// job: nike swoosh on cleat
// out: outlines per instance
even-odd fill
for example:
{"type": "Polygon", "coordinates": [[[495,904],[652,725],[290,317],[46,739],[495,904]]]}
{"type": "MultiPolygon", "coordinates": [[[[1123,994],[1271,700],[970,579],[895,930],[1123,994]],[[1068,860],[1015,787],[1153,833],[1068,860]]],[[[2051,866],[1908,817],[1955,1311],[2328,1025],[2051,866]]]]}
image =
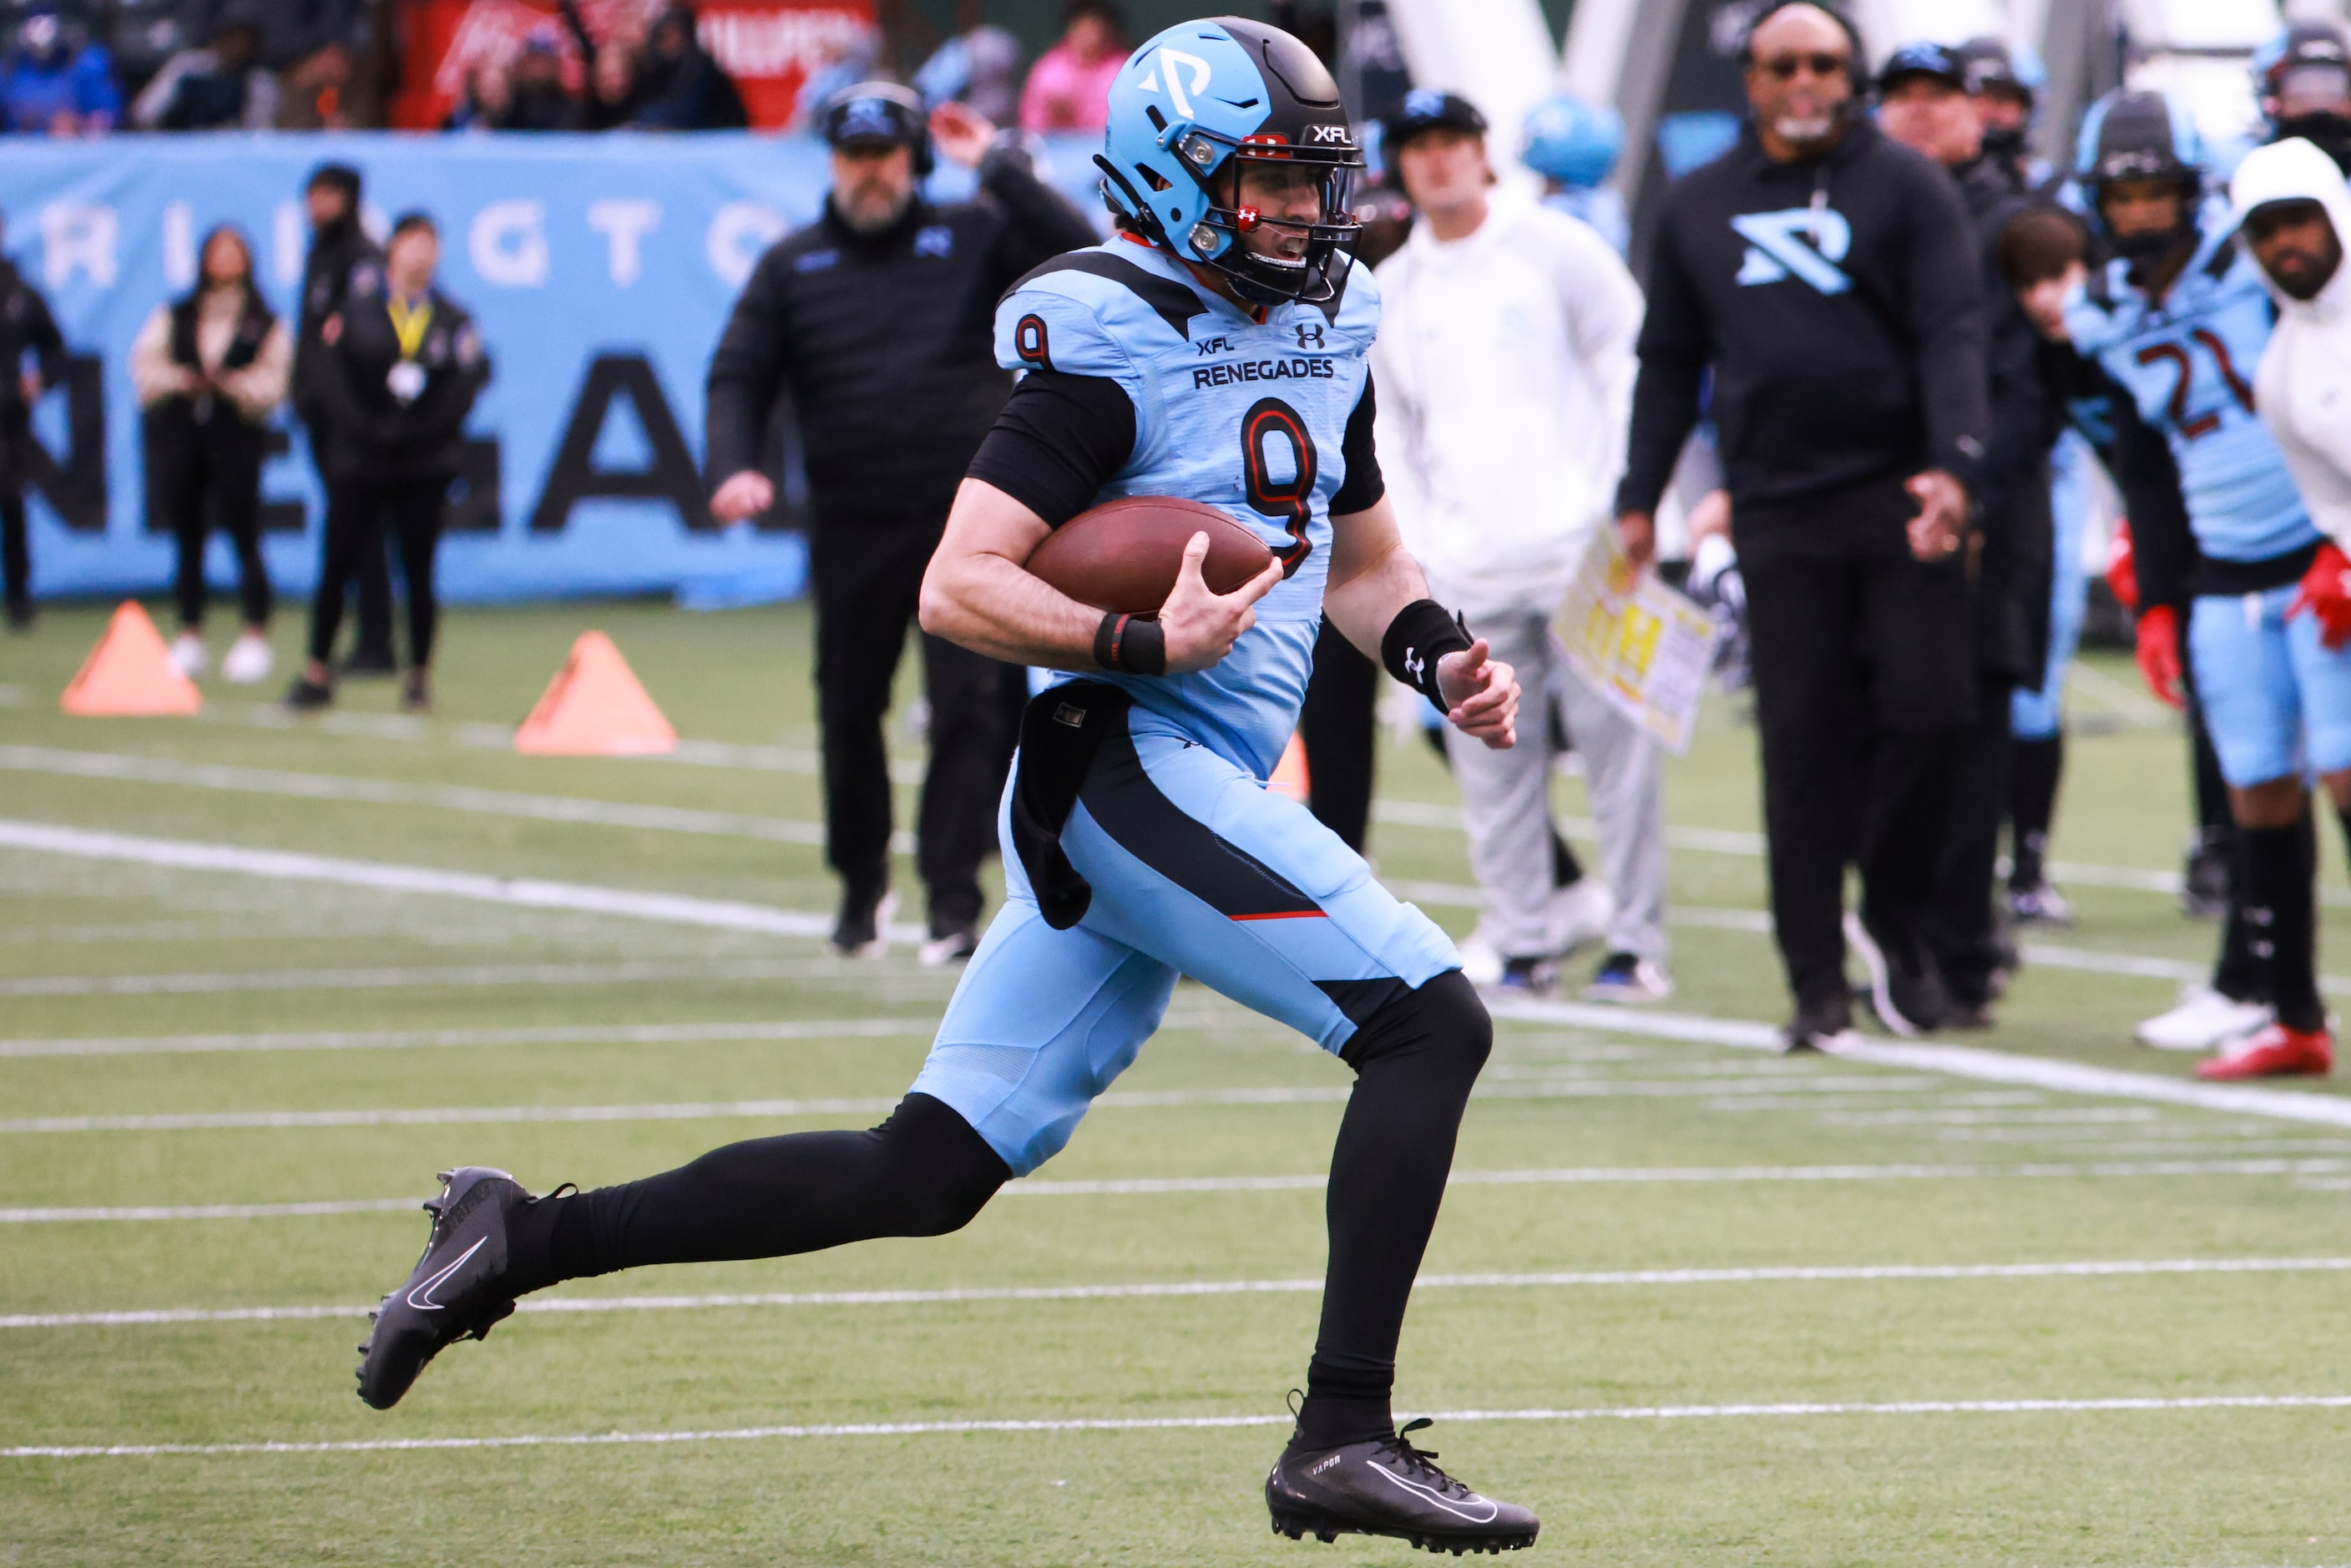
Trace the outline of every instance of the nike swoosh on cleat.
{"type": "Polygon", "coordinates": [[[1491,1501],[1472,1494],[1473,1500],[1487,1511],[1481,1515],[1456,1504],[1431,1488],[1396,1475],[1376,1464],[1368,1467],[1374,1474],[1470,1522],[1477,1523],[1491,1523],[1499,1515],[1499,1507],[1491,1501]]]}
{"type": "Polygon", "coordinates": [[[457,1259],[409,1292],[406,1298],[407,1304],[423,1311],[444,1311],[444,1304],[430,1300],[431,1293],[475,1255],[487,1242],[486,1237],[478,1240],[457,1259]]]}

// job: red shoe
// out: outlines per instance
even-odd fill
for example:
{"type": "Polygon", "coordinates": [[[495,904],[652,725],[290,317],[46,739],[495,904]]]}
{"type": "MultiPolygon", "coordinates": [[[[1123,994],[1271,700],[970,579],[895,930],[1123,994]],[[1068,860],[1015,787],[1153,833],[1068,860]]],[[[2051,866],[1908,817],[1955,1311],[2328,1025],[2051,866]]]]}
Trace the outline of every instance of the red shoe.
{"type": "Polygon", "coordinates": [[[2326,1075],[2332,1069],[2332,1038],[2328,1030],[2301,1031],[2273,1022],[2261,1030],[2229,1054],[2202,1061],[2196,1067],[2196,1077],[2207,1081],[2224,1081],[2276,1076],[2326,1075]]]}

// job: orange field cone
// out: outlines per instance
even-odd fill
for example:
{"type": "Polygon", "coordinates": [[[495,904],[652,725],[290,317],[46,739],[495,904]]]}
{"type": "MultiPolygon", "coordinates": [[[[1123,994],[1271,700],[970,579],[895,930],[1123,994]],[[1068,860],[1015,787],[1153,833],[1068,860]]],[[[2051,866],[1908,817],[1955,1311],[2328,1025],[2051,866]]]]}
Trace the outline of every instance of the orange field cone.
{"type": "Polygon", "coordinates": [[[1286,796],[1302,804],[1307,802],[1311,791],[1307,757],[1301,739],[1294,732],[1268,783],[1268,790],[1286,796]]]}
{"type": "Polygon", "coordinates": [[[517,752],[545,755],[647,755],[674,751],[678,735],[644,689],[611,640],[601,631],[590,631],[578,638],[568,660],[516,734],[513,746],[517,752]]]}
{"type": "Polygon", "coordinates": [[[59,699],[63,713],[79,716],[155,716],[195,714],[203,705],[200,692],[170,661],[165,642],[141,606],[127,600],[118,607],[108,626],[59,699]]]}

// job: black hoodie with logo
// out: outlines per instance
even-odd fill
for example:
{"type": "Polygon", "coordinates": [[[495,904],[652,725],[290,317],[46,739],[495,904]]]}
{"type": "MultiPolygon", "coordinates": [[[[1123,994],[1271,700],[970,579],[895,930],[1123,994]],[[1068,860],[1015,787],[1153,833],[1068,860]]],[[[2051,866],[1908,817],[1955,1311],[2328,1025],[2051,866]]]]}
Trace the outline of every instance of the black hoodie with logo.
{"type": "Polygon", "coordinates": [[[1990,432],[1980,251],[1949,174],[1857,120],[1825,155],[1781,163],[1767,157],[1750,125],[1729,152],[1684,177],[1667,193],[1652,255],[1621,510],[1654,511],[1698,413],[1706,372],[1712,371],[1711,405],[1741,557],[1903,553],[1905,522],[1916,510],[1901,486],[1922,469],[1945,469],[1975,492],[1990,432]]]}

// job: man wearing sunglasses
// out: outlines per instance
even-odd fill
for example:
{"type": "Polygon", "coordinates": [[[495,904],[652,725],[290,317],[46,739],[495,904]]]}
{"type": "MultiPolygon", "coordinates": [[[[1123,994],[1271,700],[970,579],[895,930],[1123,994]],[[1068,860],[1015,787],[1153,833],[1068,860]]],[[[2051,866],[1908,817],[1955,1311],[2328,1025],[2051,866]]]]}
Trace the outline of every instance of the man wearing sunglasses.
{"type": "Polygon", "coordinates": [[[1751,117],[1737,146],[1669,191],[1655,244],[1625,474],[1616,497],[1620,528],[1636,562],[1654,554],[1654,511],[1698,413],[1708,375],[1749,600],[1775,929],[1797,1006],[1784,1040],[1790,1050],[1836,1044],[1850,1029],[1842,902],[1845,866],[1859,862],[1869,888],[1861,920],[1885,963],[1875,978],[1878,1012],[1898,1033],[1935,1027],[1949,1009],[1923,934],[1959,736],[1976,710],[1970,601],[1971,499],[1990,427],[1980,255],[1949,175],[1857,114],[1858,41],[1849,23],[1814,4],[1781,3],[1754,23],[1743,56],[1751,117]]]}

